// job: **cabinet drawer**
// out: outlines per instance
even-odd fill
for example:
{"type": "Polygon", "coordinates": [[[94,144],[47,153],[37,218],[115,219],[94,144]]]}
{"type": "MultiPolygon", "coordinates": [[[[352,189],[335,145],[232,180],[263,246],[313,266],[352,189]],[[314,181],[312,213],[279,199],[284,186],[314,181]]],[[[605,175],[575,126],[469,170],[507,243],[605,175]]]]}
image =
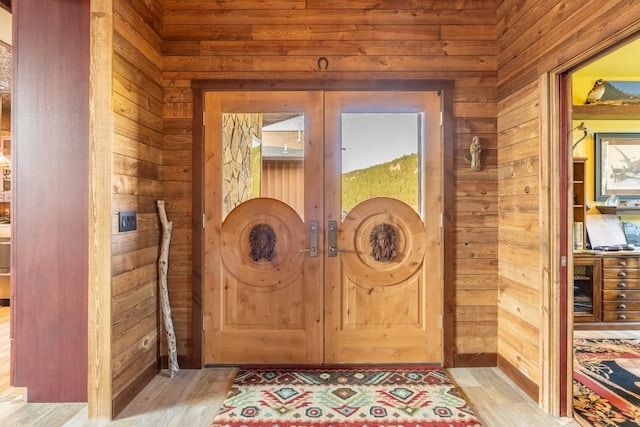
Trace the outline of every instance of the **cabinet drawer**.
{"type": "Polygon", "coordinates": [[[617,311],[609,312],[604,311],[603,314],[603,320],[606,322],[635,322],[640,321],[640,311],[632,311],[624,312],[626,311],[621,312],[617,311]]]}
{"type": "Polygon", "coordinates": [[[602,274],[604,279],[629,279],[627,278],[636,279],[640,279],[640,270],[636,269],[632,269],[627,267],[628,268],[607,268],[602,270],[602,274]]]}
{"type": "Polygon", "coordinates": [[[627,300],[636,301],[640,301],[640,290],[602,290],[603,301],[623,301],[627,300]]]}
{"type": "Polygon", "coordinates": [[[603,289],[610,290],[614,290],[635,289],[640,290],[640,279],[603,279],[603,289]]]}
{"type": "Polygon", "coordinates": [[[640,301],[605,301],[603,304],[603,309],[606,311],[640,311],[640,301]]]}
{"type": "Polygon", "coordinates": [[[615,258],[603,257],[603,267],[606,268],[612,267],[613,268],[640,268],[640,258],[636,257],[619,257],[615,258]]]}

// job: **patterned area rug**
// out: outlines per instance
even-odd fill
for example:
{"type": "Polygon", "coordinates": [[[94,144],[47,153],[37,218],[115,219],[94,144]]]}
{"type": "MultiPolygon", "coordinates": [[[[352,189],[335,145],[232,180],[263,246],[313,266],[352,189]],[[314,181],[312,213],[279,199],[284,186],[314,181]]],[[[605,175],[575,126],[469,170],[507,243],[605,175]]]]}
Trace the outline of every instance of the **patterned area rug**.
{"type": "Polygon", "coordinates": [[[640,426],[640,340],[622,339],[603,340],[587,339],[575,339],[574,344],[574,377],[573,381],[574,395],[574,414],[577,420],[584,426],[608,427],[612,426],[623,427],[640,426]]]}
{"type": "Polygon", "coordinates": [[[248,368],[240,370],[227,397],[213,423],[212,427],[295,427],[325,426],[330,427],[439,427],[482,426],[472,409],[461,396],[442,369],[414,367],[404,368],[390,368],[362,367],[354,368],[336,367],[302,368],[271,368],[248,368]]]}

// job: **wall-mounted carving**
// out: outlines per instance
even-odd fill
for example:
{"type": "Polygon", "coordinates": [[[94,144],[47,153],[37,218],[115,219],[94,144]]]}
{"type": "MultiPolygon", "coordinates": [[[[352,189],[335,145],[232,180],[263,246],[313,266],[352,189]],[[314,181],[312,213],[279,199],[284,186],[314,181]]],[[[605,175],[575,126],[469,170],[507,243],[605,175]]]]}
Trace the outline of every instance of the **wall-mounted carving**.
{"type": "Polygon", "coordinates": [[[376,261],[386,262],[391,261],[397,256],[396,236],[396,232],[393,226],[386,223],[382,223],[375,226],[370,233],[370,243],[372,250],[371,254],[376,261]]]}
{"type": "Polygon", "coordinates": [[[258,262],[262,257],[268,261],[271,261],[274,255],[274,251],[276,242],[276,236],[272,227],[266,224],[259,224],[253,227],[249,235],[249,239],[251,248],[251,254],[253,261],[258,262]]]}
{"type": "Polygon", "coordinates": [[[471,171],[481,171],[481,160],[480,156],[482,149],[478,136],[474,136],[470,145],[471,165],[471,171]]]}

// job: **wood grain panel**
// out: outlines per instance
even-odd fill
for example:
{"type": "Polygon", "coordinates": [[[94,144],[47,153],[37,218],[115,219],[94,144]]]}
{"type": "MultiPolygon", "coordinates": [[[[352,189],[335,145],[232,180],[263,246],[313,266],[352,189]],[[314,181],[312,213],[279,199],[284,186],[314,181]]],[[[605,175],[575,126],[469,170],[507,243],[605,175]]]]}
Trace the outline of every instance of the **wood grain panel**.
{"type": "Polygon", "coordinates": [[[461,211],[462,212],[456,212],[454,218],[455,222],[461,227],[482,226],[491,228],[492,227],[497,228],[498,224],[498,217],[497,213],[493,212],[493,213],[461,211]]]}
{"type": "Polygon", "coordinates": [[[536,144],[532,142],[539,132],[537,124],[538,104],[535,95],[536,85],[529,85],[506,101],[499,102],[500,112],[498,124],[500,154],[499,159],[500,214],[499,233],[500,278],[498,354],[504,359],[512,362],[515,367],[533,378],[539,375],[535,370],[538,365],[538,351],[530,351],[533,346],[537,347],[539,343],[531,339],[532,335],[538,338],[537,334],[539,310],[537,306],[540,300],[539,292],[522,284],[539,283],[534,277],[539,273],[538,201],[537,196],[538,177],[532,172],[516,174],[515,171],[523,170],[520,165],[533,164],[538,155],[536,144]],[[528,330],[530,339],[528,346],[510,341],[519,334],[503,333],[504,328],[521,331],[528,330]],[[530,352],[519,356],[514,355],[517,350],[530,352]],[[526,279],[522,272],[528,270],[531,277],[526,279]],[[523,127],[521,123],[530,124],[523,127]]]}
{"type": "Polygon", "coordinates": [[[475,306],[465,307],[464,310],[458,310],[455,317],[455,321],[473,321],[490,322],[494,322],[497,317],[497,307],[494,301],[491,305],[483,306],[475,306]]]}
{"type": "Polygon", "coordinates": [[[449,9],[458,10],[481,10],[486,9],[495,10],[499,0],[412,0],[412,6],[415,8],[419,8],[439,10],[445,10],[449,9]]]}
{"type": "MultiPolygon", "coordinates": [[[[532,81],[546,70],[550,70],[557,64],[575,57],[577,52],[587,50],[596,43],[605,39],[620,30],[630,26],[639,27],[638,18],[640,14],[637,7],[633,2],[619,1],[608,2],[604,5],[594,0],[585,3],[566,5],[555,2],[542,2],[546,5],[553,3],[553,8],[547,12],[543,5],[542,10],[532,9],[535,15],[529,15],[527,19],[536,19],[536,25],[520,28],[510,40],[506,38],[504,44],[499,43],[501,50],[500,78],[504,82],[501,86],[504,96],[532,81]],[[589,10],[590,14],[584,14],[584,10],[589,10]]],[[[512,5],[513,1],[505,1],[502,6],[506,10],[512,5]]]]}
{"type": "Polygon", "coordinates": [[[485,42],[463,40],[457,41],[423,40],[419,41],[411,40],[386,41],[376,40],[319,40],[312,45],[303,40],[280,40],[276,42],[272,40],[248,40],[240,46],[236,41],[205,41],[201,42],[167,41],[164,46],[165,54],[169,56],[186,56],[201,55],[205,56],[220,55],[228,56],[232,55],[243,56],[249,54],[253,56],[298,56],[321,55],[334,55],[338,56],[351,55],[359,56],[366,55],[384,56],[397,54],[401,51],[404,56],[416,56],[420,55],[437,56],[441,55],[456,56],[479,56],[490,57],[495,56],[495,48],[485,42]]]}
{"type": "Polygon", "coordinates": [[[113,117],[114,129],[114,149],[117,153],[155,162],[156,163],[161,163],[162,155],[162,151],[159,150],[162,139],[161,133],[146,127],[141,126],[133,120],[121,115],[117,115],[113,117]]]}
{"type": "MultiPolygon", "coordinates": [[[[112,261],[110,252],[111,220],[112,215],[109,209],[91,209],[89,215],[89,244],[91,249],[89,254],[88,321],[88,337],[89,351],[87,387],[88,417],[106,419],[112,417],[111,318],[111,289],[110,285],[112,261]]],[[[95,203],[103,206],[108,204],[111,197],[111,177],[113,166],[109,159],[112,155],[113,147],[113,126],[111,96],[113,89],[113,80],[101,77],[110,75],[113,65],[111,29],[113,25],[112,7],[111,0],[100,0],[90,3],[90,33],[91,37],[90,76],[91,85],[89,107],[93,114],[90,118],[89,146],[90,154],[90,193],[95,203]]]]}
{"type": "Polygon", "coordinates": [[[112,3],[114,9],[113,40],[114,61],[113,70],[113,111],[114,123],[112,193],[113,206],[112,241],[112,262],[113,266],[112,289],[112,408],[114,412],[121,410],[133,393],[149,380],[150,366],[157,368],[159,345],[159,320],[157,288],[157,261],[160,238],[159,224],[155,203],[164,193],[162,173],[162,154],[163,111],[161,79],[162,41],[159,31],[161,27],[161,0],[139,3],[116,0],[112,3]],[[138,211],[138,227],[134,232],[118,233],[117,214],[121,210],[138,211]]]}
{"type": "MultiPolygon", "coordinates": [[[[28,0],[13,4],[14,40],[21,40],[14,47],[13,67],[20,77],[14,81],[12,145],[13,175],[13,193],[12,216],[21,219],[12,224],[12,376],[12,385],[28,387],[29,402],[83,402],[87,400],[88,358],[88,301],[90,132],[89,89],[90,64],[89,19],[89,3],[54,1],[44,3],[28,0]]],[[[108,350],[107,334],[101,334],[91,341],[91,350],[108,350]]],[[[98,215],[97,229],[92,229],[92,237],[102,237],[105,216],[98,215]]],[[[100,266],[92,277],[104,278],[105,258],[98,255],[95,259],[100,266]]],[[[98,382],[106,381],[105,371],[94,372],[92,378],[98,382]]],[[[99,186],[107,169],[99,168],[99,177],[91,183],[99,186]]],[[[104,295],[92,288],[92,296],[105,303],[104,295]]]]}
{"type": "MultiPolygon", "coordinates": [[[[195,9],[199,10],[210,9],[242,9],[240,10],[251,9],[258,10],[265,6],[263,0],[219,0],[212,2],[209,0],[166,0],[162,3],[165,9],[195,9]]],[[[269,4],[270,8],[279,10],[284,9],[300,9],[305,7],[306,2],[303,0],[270,0],[269,4]]]]}
{"type": "Polygon", "coordinates": [[[534,354],[538,354],[538,346],[529,343],[523,340],[517,335],[507,328],[503,327],[501,322],[498,326],[500,340],[498,343],[498,355],[507,361],[523,375],[535,384],[539,383],[539,377],[540,367],[536,360],[528,358],[521,358],[520,355],[528,352],[534,354]]]}

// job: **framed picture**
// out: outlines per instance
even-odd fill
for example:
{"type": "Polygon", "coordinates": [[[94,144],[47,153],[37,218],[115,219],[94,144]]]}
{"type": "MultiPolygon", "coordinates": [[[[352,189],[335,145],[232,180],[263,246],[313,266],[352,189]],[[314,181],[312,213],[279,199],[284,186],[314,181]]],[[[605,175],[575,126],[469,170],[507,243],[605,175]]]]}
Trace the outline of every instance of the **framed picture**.
{"type": "Polygon", "coordinates": [[[622,223],[626,238],[628,244],[632,244],[637,247],[640,247],[640,225],[630,222],[624,221],[622,223]]]}
{"type": "Polygon", "coordinates": [[[640,199],[640,133],[595,133],[595,192],[596,200],[605,200],[609,197],[615,195],[622,199],[640,199]]]}

